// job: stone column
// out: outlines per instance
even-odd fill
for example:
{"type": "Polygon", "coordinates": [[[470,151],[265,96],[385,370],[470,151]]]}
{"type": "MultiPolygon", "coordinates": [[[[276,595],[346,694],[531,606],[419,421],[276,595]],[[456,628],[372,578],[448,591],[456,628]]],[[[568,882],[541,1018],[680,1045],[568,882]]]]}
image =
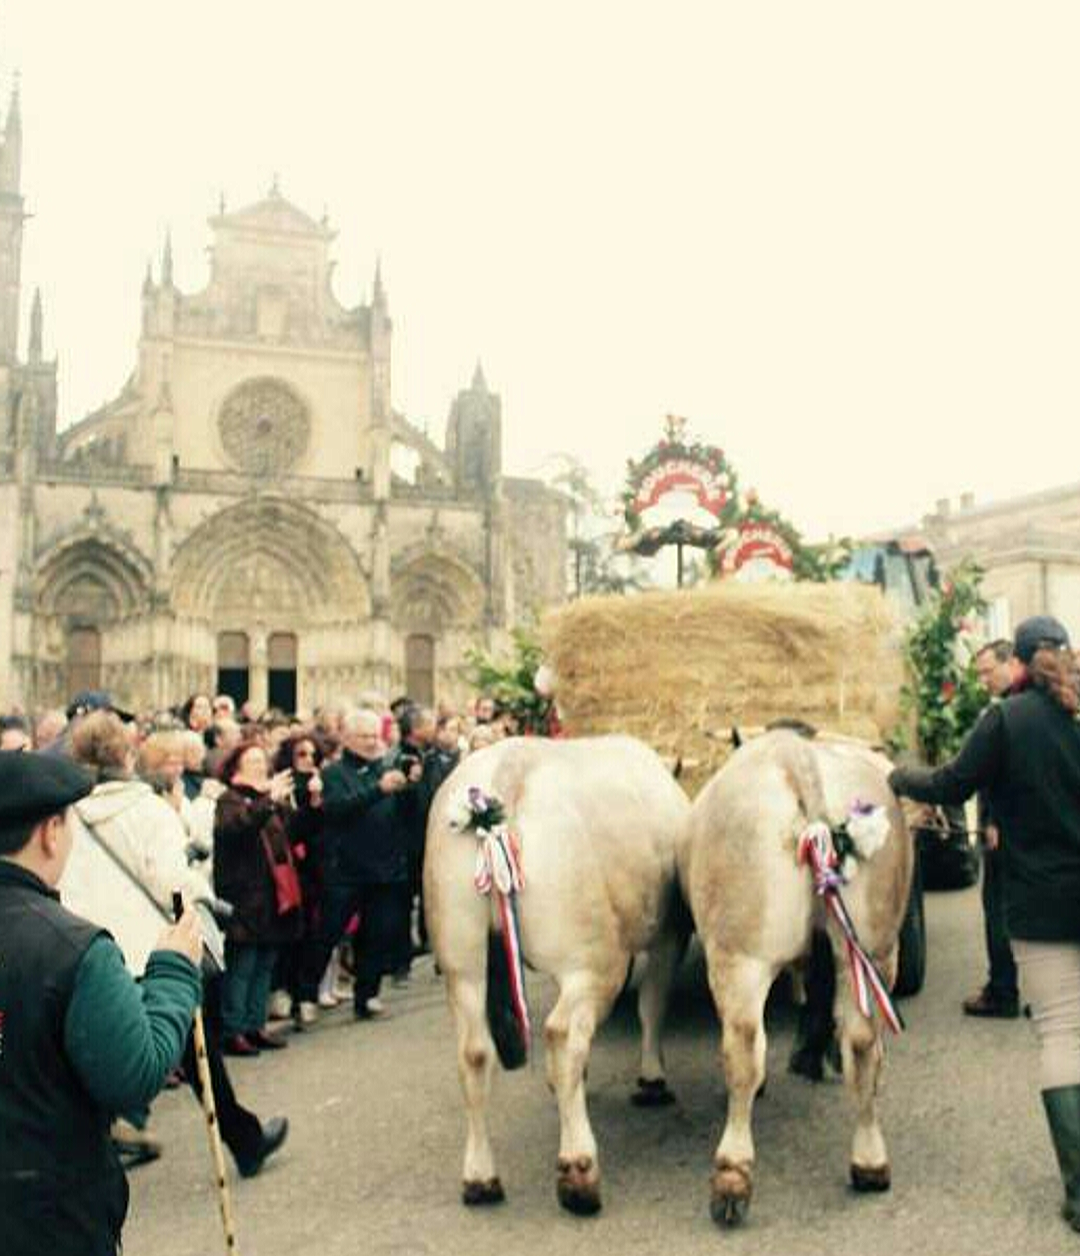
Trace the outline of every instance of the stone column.
{"type": "Polygon", "coordinates": [[[264,625],[258,623],[251,635],[250,642],[249,686],[249,699],[256,711],[261,713],[268,706],[269,694],[268,657],[268,634],[264,625]]]}

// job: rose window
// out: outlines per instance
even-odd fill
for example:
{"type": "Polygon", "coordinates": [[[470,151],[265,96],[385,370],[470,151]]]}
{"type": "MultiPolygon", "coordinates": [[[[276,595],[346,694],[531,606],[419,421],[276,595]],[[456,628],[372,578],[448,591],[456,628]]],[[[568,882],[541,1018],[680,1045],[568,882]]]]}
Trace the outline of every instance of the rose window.
{"type": "Polygon", "coordinates": [[[261,378],[244,382],[231,392],[222,406],[219,418],[219,430],[225,453],[237,469],[255,476],[270,476],[286,474],[292,469],[306,450],[310,434],[310,420],[306,405],[288,385],[277,379],[261,378]]]}

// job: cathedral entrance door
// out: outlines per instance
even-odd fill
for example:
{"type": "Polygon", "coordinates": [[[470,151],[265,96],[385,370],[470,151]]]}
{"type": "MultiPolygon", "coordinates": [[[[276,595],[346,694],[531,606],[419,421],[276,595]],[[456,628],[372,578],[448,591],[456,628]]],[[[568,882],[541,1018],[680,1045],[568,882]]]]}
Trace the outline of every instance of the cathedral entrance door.
{"type": "Polygon", "coordinates": [[[217,692],[231,696],[238,708],[250,697],[250,646],[247,634],[242,632],[223,632],[218,635],[217,648],[218,659],[217,692]]]}
{"type": "Polygon", "coordinates": [[[267,644],[268,684],[268,703],[271,708],[276,708],[288,714],[295,714],[297,706],[297,638],[295,634],[278,632],[270,635],[267,644]]]}
{"type": "Polygon", "coordinates": [[[102,684],[101,633],[94,627],[76,627],[69,630],[66,677],[66,700],[70,701],[73,696],[81,692],[99,690],[102,684]]]}
{"type": "Polygon", "coordinates": [[[427,634],[412,634],[407,637],[405,645],[406,671],[406,693],[413,700],[423,706],[430,706],[434,704],[435,670],[435,647],[434,638],[427,634]]]}

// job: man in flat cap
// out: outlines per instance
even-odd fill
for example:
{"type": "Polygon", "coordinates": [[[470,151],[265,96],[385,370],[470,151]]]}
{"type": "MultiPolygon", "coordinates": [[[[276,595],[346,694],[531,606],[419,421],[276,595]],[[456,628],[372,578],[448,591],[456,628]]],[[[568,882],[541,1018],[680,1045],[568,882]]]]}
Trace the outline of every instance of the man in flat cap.
{"type": "Polygon", "coordinates": [[[202,989],[198,965],[202,944],[196,914],[189,908],[178,924],[165,929],[148,961],[142,983],[134,983],[110,934],[62,908],[56,888],[73,846],[67,808],[90,791],[91,781],[83,771],[62,756],[0,752],[0,1212],[5,1256],[32,1256],[45,1250],[58,1256],[115,1256],[127,1207],[127,1183],[109,1138],[111,1116],[145,1109],[180,1057],[202,989]]]}

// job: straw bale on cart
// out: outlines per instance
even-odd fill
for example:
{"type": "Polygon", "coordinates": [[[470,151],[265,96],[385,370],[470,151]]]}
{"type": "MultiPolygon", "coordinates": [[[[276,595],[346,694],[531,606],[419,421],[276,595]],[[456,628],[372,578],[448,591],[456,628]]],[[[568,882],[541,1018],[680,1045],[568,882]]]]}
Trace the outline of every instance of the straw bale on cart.
{"type": "Polygon", "coordinates": [[[799,719],[827,731],[880,743],[896,726],[903,671],[898,622],[879,589],[850,583],[814,584],[739,584],[727,582],[701,589],[582,599],[551,613],[544,621],[542,635],[546,658],[554,669],[560,715],[570,735],[623,731],[645,740],[671,761],[683,759],[687,787],[694,793],[730,752],[732,726],[751,732],[779,718],[799,719]]]}

